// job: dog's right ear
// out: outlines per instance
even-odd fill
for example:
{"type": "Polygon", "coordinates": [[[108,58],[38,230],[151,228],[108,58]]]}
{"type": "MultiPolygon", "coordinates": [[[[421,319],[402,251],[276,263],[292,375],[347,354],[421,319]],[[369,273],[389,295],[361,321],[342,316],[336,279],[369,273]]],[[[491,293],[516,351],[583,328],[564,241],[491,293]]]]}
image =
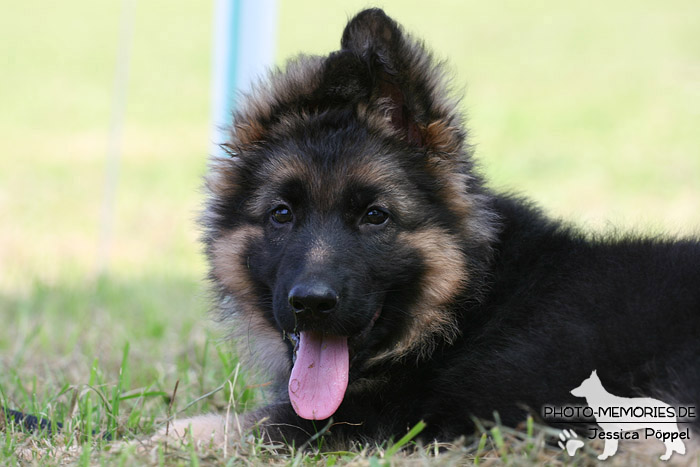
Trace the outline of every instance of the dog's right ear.
{"type": "Polygon", "coordinates": [[[441,64],[435,62],[422,43],[412,38],[392,19],[380,9],[375,8],[359,12],[347,25],[342,36],[340,53],[349,55],[359,62],[369,76],[369,103],[387,110],[393,128],[413,144],[434,150],[442,154],[459,153],[464,141],[460,115],[446,85],[441,64]]]}
{"type": "Polygon", "coordinates": [[[380,9],[374,8],[365,10],[357,14],[347,25],[343,33],[341,41],[341,48],[353,52],[367,61],[372,61],[375,55],[388,69],[389,73],[396,73],[393,62],[400,57],[403,34],[398,24],[388,16],[380,9]]]}
{"type": "Polygon", "coordinates": [[[341,106],[348,103],[356,103],[386,98],[392,103],[392,121],[407,120],[402,114],[405,104],[397,69],[405,68],[399,62],[404,55],[401,50],[402,33],[399,26],[380,9],[375,8],[362,11],[350,20],[343,33],[341,41],[341,50],[331,53],[325,63],[318,89],[312,100],[320,106],[341,106]]]}

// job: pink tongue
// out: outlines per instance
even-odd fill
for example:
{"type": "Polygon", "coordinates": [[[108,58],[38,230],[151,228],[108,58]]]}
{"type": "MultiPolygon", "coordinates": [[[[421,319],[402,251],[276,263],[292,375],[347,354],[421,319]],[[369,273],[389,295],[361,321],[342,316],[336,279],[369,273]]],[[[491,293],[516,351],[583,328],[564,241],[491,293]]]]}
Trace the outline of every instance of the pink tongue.
{"type": "Polygon", "coordinates": [[[298,350],[295,363],[292,370],[288,387],[290,399],[295,412],[302,418],[312,420],[322,420],[328,418],[337,410],[343,399],[348,384],[349,356],[347,341],[347,337],[342,337],[323,335],[312,332],[301,332],[298,350]]]}

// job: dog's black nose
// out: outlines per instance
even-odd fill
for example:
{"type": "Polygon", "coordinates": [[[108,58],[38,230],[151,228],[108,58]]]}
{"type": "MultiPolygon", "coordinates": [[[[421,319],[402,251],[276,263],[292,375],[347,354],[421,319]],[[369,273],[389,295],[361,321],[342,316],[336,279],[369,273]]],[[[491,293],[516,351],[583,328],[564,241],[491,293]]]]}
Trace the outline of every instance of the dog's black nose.
{"type": "Polygon", "coordinates": [[[331,287],[326,284],[318,282],[299,284],[295,285],[290,291],[288,298],[290,304],[297,315],[309,315],[316,318],[324,317],[330,314],[335,308],[338,302],[338,295],[331,287]]]}

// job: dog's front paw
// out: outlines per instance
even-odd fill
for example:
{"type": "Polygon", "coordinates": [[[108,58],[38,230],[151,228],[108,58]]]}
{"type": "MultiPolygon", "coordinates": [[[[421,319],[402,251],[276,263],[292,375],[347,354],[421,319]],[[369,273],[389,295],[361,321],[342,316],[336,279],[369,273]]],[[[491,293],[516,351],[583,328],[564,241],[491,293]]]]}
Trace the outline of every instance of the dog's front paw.
{"type": "Polygon", "coordinates": [[[261,418],[259,412],[250,412],[246,414],[235,414],[229,417],[212,414],[171,421],[148,440],[150,444],[167,443],[183,445],[191,443],[197,448],[209,448],[218,449],[224,446],[239,443],[245,437],[261,428],[261,418]]]}
{"type": "Polygon", "coordinates": [[[229,417],[211,414],[172,421],[147,440],[138,441],[140,451],[155,452],[158,446],[166,443],[174,447],[192,445],[197,449],[219,449],[226,446],[247,444],[255,438],[279,446],[289,442],[301,444],[311,436],[307,430],[302,430],[294,425],[294,418],[284,418],[285,411],[292,411],[287,405],[279,404],[265,407],[258,410],[241,414],[234,414],[229,417]]]}
{"type": "Polygon", "coordinates": [[[235,431],[225,417],[212,414],[171,421],[150,439],[154,442],[170,442],[185,443],[192,442],[199,446],[206,444],[216,447],[220,447],[226,442],[229,435],[236,435],[235,431]]]}
{"type": "Polygon", "coordinates": [[[138,439],[126,442],[122,442],[112,445],[111,450],[120,451],[125,449],[132,450],[143,456],[149,456],[153,462],[157,462],[157,452],[164,444],[176,448],[183,448],[191,444],[197,449],[220,449],[228,442],[235,442],[239,437],[239,431],[226,424],[226,417],[211,414],[179,420],[170,421],[166,426],[150,437],[145,439],[138,439]]]}

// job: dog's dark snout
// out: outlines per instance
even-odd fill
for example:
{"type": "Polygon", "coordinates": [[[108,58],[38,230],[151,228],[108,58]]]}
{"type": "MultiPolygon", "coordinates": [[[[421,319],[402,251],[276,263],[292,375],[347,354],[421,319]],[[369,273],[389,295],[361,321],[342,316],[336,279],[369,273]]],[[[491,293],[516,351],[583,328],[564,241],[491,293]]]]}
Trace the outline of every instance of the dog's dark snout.
{"type": "Polygon", "coordinates": [[[334,310],[338,302],[338,297],[336,292],[328,285],[320,282],[311,283],[297,284],[291,290],[288,297],[289,302],[296,314],[308,314],[315,317],[321,317],[326,316],[334,310]]]}

